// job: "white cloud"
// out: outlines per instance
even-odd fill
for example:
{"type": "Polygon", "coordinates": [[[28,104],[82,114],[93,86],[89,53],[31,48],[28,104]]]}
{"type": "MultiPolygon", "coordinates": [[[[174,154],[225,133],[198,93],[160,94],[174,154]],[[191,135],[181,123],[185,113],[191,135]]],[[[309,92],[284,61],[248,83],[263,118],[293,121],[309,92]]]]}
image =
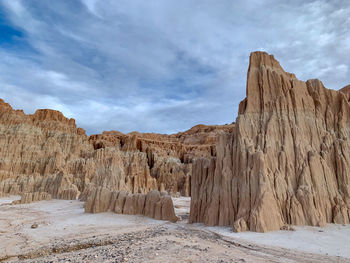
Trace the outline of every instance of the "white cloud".
{"type": "Polygon", "coordinates": [[[96,16],[100,17],[100,16],[97,11],[96,9],[96,5],[98,1],[99,0],[82,0],[82,2],[90,12],[96,16]]]}
{"type": "Polygon", "coordinates": [[[13,0],[11,1],[4,1],[2,4],[6,6],[13,14],[19,17],[23,15],[25,11],[25,10],[22,5],[20,0],[13,0]]]}
{"type": "Polygon", "coordinates": [[[174,132],[186,129],[198,123],[229,123],[234,121],[239,101],[245,96],[245,83],[249,52],[256,50],[264,50],[274,54],[288,72],[295,72],[300,79],[319,78],[330,88],[340,88],[349,83],[350,47],[349,29],[350,25],[350,3],[344,0],[294,1],[286,2],[274,0],[246,1],[221,0],[217,1],[201,0],[158,1],[98,0],[50,1],[40,0],[28,1],[13,0],[0,2],[0,8],[4,9],[8,23],[25,33],[20,46],[0,47],[0,96],[17,107],[32,113],[36,108],[55,108],[76,119],[78,124],[92,133],[113,129],[129,132],[133,130],[163,132],[174,132]]]}

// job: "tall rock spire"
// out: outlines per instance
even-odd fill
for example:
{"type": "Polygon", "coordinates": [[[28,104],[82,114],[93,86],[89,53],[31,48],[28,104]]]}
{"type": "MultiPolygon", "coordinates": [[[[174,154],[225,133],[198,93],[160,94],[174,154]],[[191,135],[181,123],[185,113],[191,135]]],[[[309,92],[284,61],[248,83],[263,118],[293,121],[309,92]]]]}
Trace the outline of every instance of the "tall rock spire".
{"type": "Polygon", "coordinates": [[[279,229],[287,224],[320,226],[326,223],[349,223],[350,215],[350,140],[350,105],[347,98],[342,92],[326,89],[320,80],[299,81],[294,74],[286,73],[273,56],[263,52],[251,53],[247,79],[247,98],[241,102],[234,133],[221,139],[226,142],[217,144],[217,158],[210,163],[200,160],[201,164],[195,164],[192,179],[192,206],[190,221],[206,223],[210,225],[233,225],[236,231],[249,230],[261,232],[279,229]],[[215,189],[215,191],[207,191],[204,200],[202,191],[196,190],[197,184],[200,190],[215,189]]]}

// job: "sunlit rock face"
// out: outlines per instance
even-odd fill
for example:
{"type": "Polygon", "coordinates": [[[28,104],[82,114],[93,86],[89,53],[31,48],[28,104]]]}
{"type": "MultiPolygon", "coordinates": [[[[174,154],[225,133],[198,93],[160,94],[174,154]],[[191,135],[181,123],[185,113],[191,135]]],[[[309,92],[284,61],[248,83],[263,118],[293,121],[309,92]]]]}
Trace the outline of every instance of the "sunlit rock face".
{"type": "Polygon", "coordinates": [[[144,215],[155,219],[176,222],[178,218],[175,213],[173,202],[170,196],[163,192],[155,191],[151,191],[146,194],[138,194],[140,193],[133,194],[123,191],[112,191],[103,187],[98,187],[89,192],[85,205],[85,212],[91,213],[110,212],[114,212],[119,214],[140,215],[144,215]]]}
{"type": "Polygon", "coordinates": [[[34,115],[25,115],[23,111],[15,110],[1,100],[0,103],[0,192],[4,193],[13,194],[44,192],[51,194],[53,198],[62,198],[69,199],[76,198],[84,187],[85,179],[87,176],[82,168],[86,160],[84,158],[93,148],[87,141],[87,137],[84,130],[76,127],[74,119],[67,119],[60,112],[51,110],[38,110],[34,115]]]}
{"type": "MultiPolygon", "coordinates": [[[[156,179],[153,186],[151,181],[146,185],[152,185],[152,187],[140,192],[144,193],[152,189],[157,189],[161,191],[166,191],[170,193],[179,193],[184,196],[190,196],[190,179],[192,172],[192,162],[195,158],[202,157],[210,157],[216,155],[216,149],[215,145],[218,137],[222,134],[232,132],[234,128],[234,124],[229,125],[211,125],[213,126],[199,125],[195,126],[187,131],[171,135],[151,133],[143,133],[133,132],[126,135],[116,131],[102,132],[104,133],[90,136],[89,141],[94,147],[94,149],[114,149],[122,154],[133,153],[137,152],[143,159],[146,163],[142,165],[133,165],[134,169],[138,167],[145,167],[152,179],[156,179]]],[[[119,190],[127,190],[131,192],[137,193],[139,188],[146,184],[145,182],[138,183],[136,179],[133,191],[127,189],[113,188],[119,190]]],[[[95,179],[94,183],[101,187],[101,179],[95,179]]]]}
{"type": "Polygon", "coordinates": [[[350,107],[348,96],[349,86],[340,91],[326,89],[320,80],[299,81],[294,74],[286,73],[274,57],[264,52],[251,53],[247,79],[247,97],[240,104],[234,131],[219,138],[216,148],[216,157],[199,159],[193,164],[191,194],[192,192],[190,222],[203,222],[208,225],[232,225],[235,231],[243,231],[248,230],[262,232],[281,229],[285,224],[320,226],[330,223],[348,224],[350,216],[350,107]]]}
{"type": "Polygon", "coordinates": [[[129,193],[140,193],[145,194],[152,190],[166,191],[171,194],[190,195],[190,179],[192,172],[192,160],[197,157],[210,157],[216,155],[215,143],[219,135],[233,130],[234,125],[210,126],[198,125],[187,131],[171,135],[148,133],[134,133],[125,134],[115,131],[106,132],[88,137],[83,129],[77,127],[74,119],[69,119],[63,116],[59,111],[49,110],[38,110],[32,115],[26,115],[22,110],[15,110],[8,104],[0,99],[0,194],[35,194],[41,196],[49,195],[53,198],[66,199],[87,198],[87,192],[94,188],[103,187],[113,191],[125,191],[129,193]]]}

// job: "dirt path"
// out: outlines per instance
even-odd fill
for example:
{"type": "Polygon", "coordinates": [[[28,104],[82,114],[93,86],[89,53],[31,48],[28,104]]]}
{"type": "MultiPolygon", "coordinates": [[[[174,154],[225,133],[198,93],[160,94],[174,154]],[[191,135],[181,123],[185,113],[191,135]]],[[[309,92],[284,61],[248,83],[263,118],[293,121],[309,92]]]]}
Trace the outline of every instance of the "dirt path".
{"type": "Polygon", "coordinates": [[[349,262],[344,259],[333,257],[328,257],[312,254],[303,253],[281,249],[262,247],[249,244],[243,244],[220,236],[216,234],[196,229],[187,225],[183,225],[163,224],[165,225],[152,226],[145,230],[115,235],[108,235],[95,237],[85,240],[80,239],[68,240],[57,239],[49,245],[37,249],[27,254],[22,255],[16,260],[23,260],[23,262],[136,262],[152,262],[156,263],[171,262],[287,262],[349,262]]]}

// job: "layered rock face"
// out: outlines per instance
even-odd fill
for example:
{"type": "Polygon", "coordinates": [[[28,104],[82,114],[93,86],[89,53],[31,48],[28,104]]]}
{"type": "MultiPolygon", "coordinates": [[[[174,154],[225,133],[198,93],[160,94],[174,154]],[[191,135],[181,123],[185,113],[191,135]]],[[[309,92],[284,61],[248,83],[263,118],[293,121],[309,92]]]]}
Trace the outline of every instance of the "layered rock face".
{"type": "Polygon", "coordinates": [[[237,231],[248,230],[262,232],[281,229],[285,224],[320,226],[330,223],[348,224],[350,220],[350,138],[350,106],[346,90],[338,91],[326,89],[320,80],[299,81],[293,74],[285,72],[274,57],[263,52],[251,53],[247,81],[247,98],[241,102],[234,132],[221,136],[217,144],[217,154],[215,158],[198,159],[193,167],[190,222],[203,222],[208,225],[231,225],[237,231]]]}
{"type": "Polygon", "coordinates": [[[151,191],[146,194],[133,194],[123,191],[112,191],[102,187],[92,189],[88,196],[85,205],[85,212],[91,213],[110,212],[114,212],[119,214],[142,215],[160,220],[167,220],[175,223],[178,219],[175,213],[172,200],[169,195],[155,191],[151,191]]]}
{"type": "Polygon", "coordinates": [[[20,111],[13,110],[10,105],[6,104],[1,99],[0,104],[0,192],[4,193],[13,194],[44,192],[51,194],[55,198],[76,198],[83,187],[84,172],[75,168],[82,164],[82,154],[92,147],[83,141],[88,141],[84,131],[77,128],[73,119],[67,119],[59,111],[45,110],[38,110],[34,115],[27,115],[20,111]]]}
{"type": "Polygon", "coordinates": [[[73,119],[67,119],[60,112],[51,110],[38,110],[34,115],[26,115],[21,111],[16,111],[1,100],[0,108],[0,192],[7,194],[16,194],[42,192],[50,194],[53,198],[68,199],[77,199],[86,187],[96,182],[100,185],[106,184],[112,189],[134,192],[147,192],[153,189],[157,189],[156,179],[152,178],[149,172],[146,155],[138,152],[123,152],[114,148],[94,150],[83,129],[77,128],[73,119]]]}
{"type": "Polygon", "coordinates": [[[188,131],[171,135],[166,135],[150,133],[144,134],[135,132],[128,134],[112,131],[88,137],[83,129],[77,127],[74,120],[64,117],[62,113],[52,110],[38,110],[32,115],[26,115],[22,110],[15,110],[8,104],[0,99],[0,194],[48,193],[52,198],[67,199],[75,199],[81,196],[82,200],[86,200],[88,194],[93,188],[103,187],[113,191],[125,191],[131,193],[147,193],[152,190],[166,191],[173,194],[178,192],[185,196],[190,196],[190,177],[192,173],[192,160],[196,157],[208,157],[215,156],[215,145],[217,137],[221,134],[232,131],[234,125],[213,126],[197,125],[188,131]]]}
{"type": "MultiPolygon", "coordinates": [[[[128,152],[139,152],[141,156],[145,156],[146,164],[144,164],[151,177],[156,180],[153,189],[173,193],[179,193],[184,196],[190,196],[190,177],[192,173],[192,159],[200,157],[210,157],[216,155],[216,151],[215,146],[217,138],[222,134],[230,132],[234,129],[234,124],[229,125],[214,125],[212,126],[198,125],[185,132],[170,135],[150,133],[143,133],[133,132],[126,135],[116,131],[104,132],[101,134],[90,136],[89,141],[94,147],[94,149],[117,149],[123,153],[128,152]]],[[[113,188],[117,190],[128,190],[124,189],[113,188]]],[[[97,186],[107,186],[99,184],[97,186]]],[[[143,194],[148,191],[142,191],[143,194]]],[[[137,193],[136,190],[131,192],[137,193]]],[[[98,179],[96,183],[101,181],[98,179]]]]}

